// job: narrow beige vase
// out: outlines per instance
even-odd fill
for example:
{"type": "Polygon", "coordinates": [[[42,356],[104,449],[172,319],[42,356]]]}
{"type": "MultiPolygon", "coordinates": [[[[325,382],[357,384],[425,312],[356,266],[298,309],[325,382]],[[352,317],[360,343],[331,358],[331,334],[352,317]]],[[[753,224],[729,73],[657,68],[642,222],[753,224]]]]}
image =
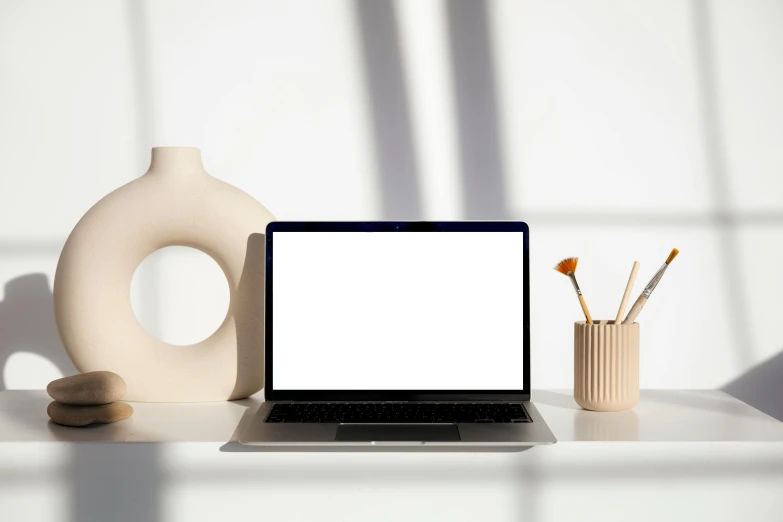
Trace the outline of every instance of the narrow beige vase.
{"type": "Polygon", "coordinates": [[[639,324],[635,323],[627,325],[621,324],[616,325],[611,321],[604,325],[597,323],[590,325],[583,320],[574,324],[574,398],[581,407],[589,410],[609,412],[623,411],[632,408],[639,400],[639,324]]]}
{"type": "Polygon", "coordinates": [[[54,285],[55,316],[60,337],[71,359],[80,371],[108,370],[119,374],[127,384],[126,401],[181,402],[215,401],[247,397],[263,388],[263,311],[264,229],[273,216],[248,194],[209,175],[203,168],[199,149],[180,147],[153,148],[151,166],[146,174],[109,194],[88,211],[70,234],[59,259],[54,285]],[[131,307],[130,286],[135,270],[148,255],[161,248],[175,245],[193,247],[211,256],[224,271],[230,287],[230,304],[226,317],[215,333],[205,341],[189,346],[168,345],[149,334],[138,321],[131,307]]]}

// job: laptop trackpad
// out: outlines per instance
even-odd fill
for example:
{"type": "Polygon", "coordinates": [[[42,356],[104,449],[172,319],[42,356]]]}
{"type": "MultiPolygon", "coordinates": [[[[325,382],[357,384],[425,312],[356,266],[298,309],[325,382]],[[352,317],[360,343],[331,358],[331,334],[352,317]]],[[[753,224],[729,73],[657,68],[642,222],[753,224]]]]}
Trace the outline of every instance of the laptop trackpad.
{"type": "Polygon", "coordinates": [[[461,441],[457,424],[402,424],[398,425],[382,424],[340,424],[338,428],[335,440],[340,441],[461,441]]]}

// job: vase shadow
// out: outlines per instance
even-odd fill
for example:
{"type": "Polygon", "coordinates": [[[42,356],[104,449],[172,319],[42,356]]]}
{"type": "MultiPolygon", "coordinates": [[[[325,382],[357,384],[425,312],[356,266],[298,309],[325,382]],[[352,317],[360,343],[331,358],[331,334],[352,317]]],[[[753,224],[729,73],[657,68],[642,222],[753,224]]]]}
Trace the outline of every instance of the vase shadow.
{"type": "Polygon", "coordinates": [[[59,338],[54,316],[52,291],[49,286],[47,274],[39,273],[31,273],[12,279],[5,284],[5,297],[0,303],[0,392],[8,387],[4,377],[4,369],[9,359],[14,353],[23,352],[37,354],[51,361],[64,376],[72,375],[78,373],[68,356],[59,338]]]}
{"type": "Polygon", "coordinates": [[[237,291],[235,320],[237,345],[237,371],[235,385],[231,397],[237,399],[245,398],[257,392],[262,388],[264,379],[264,340],[265,294],[264,279],[265,269],[265,234],[255,233],[249,236],[247,242],[246,256],[237,291]]]}

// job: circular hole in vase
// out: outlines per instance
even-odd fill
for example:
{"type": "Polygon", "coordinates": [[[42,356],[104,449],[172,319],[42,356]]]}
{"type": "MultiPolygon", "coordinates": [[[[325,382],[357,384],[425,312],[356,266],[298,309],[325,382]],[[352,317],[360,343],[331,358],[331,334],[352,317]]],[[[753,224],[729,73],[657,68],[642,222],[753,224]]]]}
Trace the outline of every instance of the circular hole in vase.
{"type": "Polygon", "coordinates": [[[131,284],[131,304],[136,318],[149,333],[166,343],[180,346],[198,343],[212,335],[224,321],[229,307],[230,293],[227,278],[218,264],[206,253],[190,247],[173,246],[157,250],[144,259],[135,272],[131,284]]]}

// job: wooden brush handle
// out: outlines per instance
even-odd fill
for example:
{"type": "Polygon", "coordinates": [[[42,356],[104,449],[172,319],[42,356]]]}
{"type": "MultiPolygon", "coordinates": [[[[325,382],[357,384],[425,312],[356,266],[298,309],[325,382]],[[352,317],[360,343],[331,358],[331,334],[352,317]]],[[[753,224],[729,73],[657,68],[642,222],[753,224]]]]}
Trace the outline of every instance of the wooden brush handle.
{"type": "Polygon", "coordinates": [[[635,281],[636,277],[640,264],[638,261],[635,261],[624,292],[620,307],[619,307],[614,324],[620,324],[622,320],[622,315],[624,314],[626,306],[635,281]]]}
{"type": "Polygon", "coordinates": [[[585,315],[587,322],[587,324],[594,324],[587,306],[583,296],[579,293],[578,298],[581,306],[585,315]]]}
{"type": "Polygon", "coordinates": [[[639,314],[646,303],[648,299],[641,295],[634,304],[622,324],[632,324],[635,320],[639,314]]]}

